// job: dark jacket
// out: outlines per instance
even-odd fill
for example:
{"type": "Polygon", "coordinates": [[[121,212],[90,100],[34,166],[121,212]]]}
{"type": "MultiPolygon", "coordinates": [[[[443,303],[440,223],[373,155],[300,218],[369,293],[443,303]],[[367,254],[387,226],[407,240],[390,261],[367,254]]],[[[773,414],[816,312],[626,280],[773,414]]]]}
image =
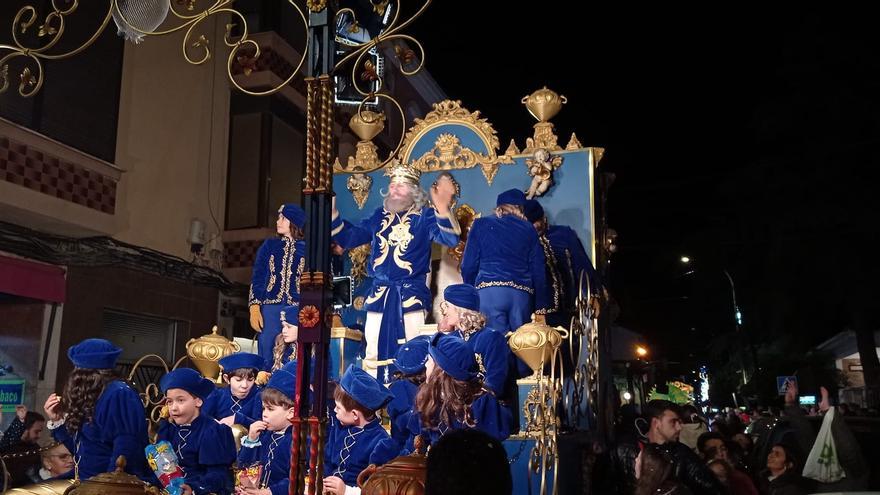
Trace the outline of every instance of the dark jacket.
{"type": "Polygon", "coordinates": [[[764,470],[759,477],[759,490],[762,495],[806,495],[807,493],[805,480],[794,470],[786,470],[786,472],[771,481],[769,479],[770,473],[764,470]]]}
{"type": "Polygon", "coordinates": [[[727,493],[724,488],[702,460],[694,451],[679,442],[668,442],[660,446],[660,449],[667,453],[671,458],[673,463],[673,477],[687,486],[694,495],[714,495],[727,493]]]}
{"type": "MultiPolygon", "coordinates": [[[[726,491],[714,475],[694,452],[686,446],[678,442],[669,442],[660,446],[661,450],[669,456],[673,463],[673,471],[672,478],[681,482],[695,495],[724,495],[726,491]]],[[[641,449],[638,443],[626,442],[620,442],[610,453],[609,491],[623,495],[630,495],[634,493],[636,484],[635,473],[635,460],[641,449]]]]}

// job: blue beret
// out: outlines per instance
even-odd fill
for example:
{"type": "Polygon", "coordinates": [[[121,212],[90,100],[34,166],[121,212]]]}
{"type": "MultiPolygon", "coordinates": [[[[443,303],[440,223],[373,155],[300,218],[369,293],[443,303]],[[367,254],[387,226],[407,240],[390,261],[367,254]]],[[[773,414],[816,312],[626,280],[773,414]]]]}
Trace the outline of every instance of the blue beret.
{"type": "Polygon", "coordinates": [[[194,396],[205,400],[215,389],[215,385],[209,380],[204,378],[200,373],[193,369],[189,368],[178,368],[164,375],[160,380],[160,388],[163,394],[170,389],[180,389],[188,392],[194,396]]]}
{"type": "Polygon", "coordinates": [[[279,208],[278,212],[291,222],[294,225],[300,228],[303,228],[306,219],[304,210],[297,205],[288,203],[289,204],[284,204],[279,208]]]}
{"type": "Polygon", "coordinates": [[[428,357],[428,347],[430,343],[430,336],[417,336],[403,344],[398,350],[396,355],[394,365],[403,373],[407,375],[415,374],[425,369],[425,365],[428,357]]]}
{"type": "Polygon", "coordinates": [[[280,318],[281,322],[286,323],[293,325],[299,326],[299,305],[289,305],[284,307],[283,307],[280,313],[280,318]]]}
{"type": "Polygon", "coordinates": [[[264,359],[260,356],[256,354],[245,352],[238,352],[226,356],[217,361],[222,368],[224,373],[229,373],[239,369],[248,368],[260,371],[266,370],[267,367],[264,359]]]}
{"type": "Polygon", "coordinates": [[[429,348],[429,353],[439,368],[454,378],[461,381],[469,381],[475,379],[479,373],[473,350],[470,345],[458,337],[437,332],[432,339],[429,348]]]}
{"type": "Polygon", "coordinates": [[[533,223],[539,220],[545,216],[544,210],[540,203],[537,200],[531,199],[526,201],[524,208],[524,213],[529,222],[533,223]]]}
{"type": "Polygon", "coordinates": [[[381,408],[393,399],[393,394],[384,386],[368,373],[362,369],[350,364],[340,382],[340,385],[346,393],[350,396],[357,402],[366,408],[375,411],[381,408]]]}
{"type": "Polygon", "coordinates": [[[496,205],[509,204],[521,206],[525,205],[526,199],[525,195],[522,190],[516,189],[510,189],[499,194],[497,198],[496,205]]]}
{"type": "Polygon", "coordinates": [[[476,289],[471,284],[455,284],[447,286],[444,292],[444,299],[449,303],[460,308],[480,312],[480,298],[476,289]]]}
{"type": "Polygon", "coordinates": [[[274,388],[289,398],[293,399],[295,392],[297,372],[297,361],[294,360],[287,363],[281,368],[273,372],[266,386],[268,388],[274,388]]]}
{"type": "Polygon", "coordinates": [[[96,338],[91,338],[85,340],[74,346],[68,348],[68,357],[75,367],[87,369],[113,369],[122,350],[108,340],[96,338]]]}

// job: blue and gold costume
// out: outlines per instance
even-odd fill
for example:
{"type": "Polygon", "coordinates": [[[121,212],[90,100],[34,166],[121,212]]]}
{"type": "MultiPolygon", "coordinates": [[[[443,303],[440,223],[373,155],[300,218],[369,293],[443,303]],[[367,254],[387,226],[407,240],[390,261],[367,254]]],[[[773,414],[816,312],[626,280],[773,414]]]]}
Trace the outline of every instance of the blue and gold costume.
{"type": "MultiPolygon", "coordinates": [[[[306,247],[304,240],[295,240],[290,237],[286,236],[265,240],[258,250],[254,263],[250,288],[248,306],[259,305],[264,327],[258,337],[259,354],[268,362],[272,362],[272,351],[275,340],[281,329],[280,314],[283,307],[290,305],[299,305],[300,297],[300,278],[305,266],[306,247]]],[[[302,228],[305,221],[305,214],[299,206],[286,204],[279,209],[279,213],[289,220],[292,227],[302,228]]]]}
{"type": "MultiPolygon", "coordinates": [[[[549,255],[547,265],[548,274],[552,269],[558,283],[548,284],[548,299],[554,300],[547,312],[547,323],[553,326],[568,326],[575,307],[574,303],[580,289],[580,274],[585,273],[589,281],[591,295],[599,292],[600,280],[579,238],[573,229],[567,226],[547,224],[545,232],[539,237],[545,253],[549,255]]],[[[534,223],[546,218],[544,209],[537,200],[527,200],[525,207],[525,215],[530,222],[534,223]]]]}
{"type": "Polygon", "coordinates": [[[546,234],[557,260],[560,273],[562,277],[565,306],[572,307],[578,291],[580,273],[584,272],[588,277],[590,284],[590,290],[591,294],[597,294],[601,283],[598,274],[575,231],[568,226],[556,225],[550,225],[546,234]]]}
{"type": "MultiPolygon", "coordinates": [[[[107,384],[97,400],[92,418],[82,424],[77,432],[71,434],[61,420],[57,423],[49,422],[48,426],[55,440],[64,444],[73,455],[81,479],[86,479],[101,473],[114,471],[118,455],[123,455],[127,458],[126,471],[148,481],[155,482],[155,478],[146,462],[144,449],[148,443],[147,428],[145,411],[137,392],[123,381],[116,380],[107,384]]],[[[98,370],[114,368],[121,349],[103,339],[88,339],[68,349],[68,357],[77,368],[98,370]]],[[[72,471],[61,477],[74,477],[72,471]]]]}
{"type": "MultiPolygon", "coordinates": [[[[349,249],[371,242],[371,253],[368,265],[368,274],[373,280],[372,290],[365,300],[364,309],[368,312],[383,313],[378,342],[377,360],[382,361],[393,358],[400,344],[406,341],[402,314],[425,310],[430,307],[431,295],[425,279],[430,268],[432,241],[451,247],[456,246],[459,240],[460,229],[454,217],[440,216],[432,206],[419,207],[413,206],[409,210],[396,213],[389,211],[382,207],[356,225],[341,219],[338,215],[332,219],[331,228],[334,241],[344,248],[349,249]]],[[[401,165],[391,173],[392,181],[398,180],[418,186],[418,171],[401,165]]],[[[367,358],[372,359],[370,350],[371,342],[367,342],[367,358]]]]}
{"type": "MultiPolygon", "coordinates": [[[[470,405],[473,424],[464,423],[457,419],[453,419],[450,425],[438,419],[437,425],[433,427],[422,426],[420,415],[416,413],[410,417],[408,427],[413,435],[422,435],[432,445],[449,431],[457,429],[475,428],[501,441],[505,440],[510,435],[513,418],[510,409],[502,405],[493,392],[484,388],[483,392],[476,396],[470,405]]],[[[437,333],[432,339],[429,348],[429,352],[437,367],[457,380],[469,382],[478,378],[479,368],[473,348],[459,336],[437,333]]]]}
{"type": "MultiPolygon", "coordinates": [[[[515,330],[528,321],[533,310],[546,311],[548,303],[546,290],[536,290],[545,287],[546,282],[544,254],[533,226],[523,219],[510,214],[501,217],[491,216],[479,218],[472,225],[464,252],[461,267],[463,282],[477,288],[480,293],[480,312],[486,316],[488,326],[504,333],[515,330]]],[[[522,206],[526,200],[524,194],[516,189],[499,194],[498,205],[507,204],[522,206]]]]}
{"type": "MultiPolygon", "coordinates": [[[[382,464],[391,458],[387,448],[390,442],[388,434],[377,417],[362,426],[352,425],[343,425],[331,414],[325,453],[324,476],[335,476],[341,478],[346,486],[357,486],[357,477],[364,468],[371,464],[382,464]]],[[[340,381],[339,386],[358,403],[368,409],[375,411],[386,405],[392,398],[391,393],[373,377],[361,369],[350,365],[340,381]]]]}
{"type": "MultiPolygon", "coordinates": [[[[262,465],[263,473],[258,486],[270,489],[272,495],[287,495],[289,487],[290,458],[292,439],[292,429],[289,425],[282,431],[275,431],[265,430],[261,432],[258,440],[252,441],[246,436],[242,439],[241,448],[238,454],[238,465],[243,468],[258,462],[262,465]]],[[[267,384],[267,388],[274,388],[288,396],[295,388],[297,361],[293,361],[286,364],[280,369],[275,371],[267,384]]]]}
{"type": "MultiPolygon", "coordinates": [[[[510,350],[505,335],[487,326],[467,333],[458,328],[449,334],[463,339],[473,351],[486,390],[495,397],[500,405],[509,410],[509,414],[501,412],[498,416],[496,436],[505,438],[511,434],[516,426],[514,419],[517,400],[517,391],[515,367],[518,360],[510,350]]],[[[447,287],[444,292],[444,299],[449,303],[463,309],[478,312],[481,302],[480,296],[473,286],[466,284],[454,284],[447,287]]],[[[483,402],[488,401],[478,398],[476,409],[485,408],[483,402]]]]}
{"type": "MultiPolygon", "coordinates": [[[[232,478],[230,468],[236,457],[235,443],[231,429],[207,415],[201,413],[189,424],[176,424],[168,420],[160,426],[157,441],[167,440],[171,445],[178,458],[178,462],[184,473],[185,483],[193,489],[195,495],[214,493],[219,495],[230,494],[232,490],[232,478]]],[[[212,382],[203,378],[194,370],[187,368],[179,368],[163,376],[160,382],[160,388],[164,394],[170,389],[182,389],[196,397],[204,399],[212,393],[214,386],[212,382]]]]}
{"type": "MultiPolygon", "coordinates": [[[[254,384],[245,398],[240,399],[234,396],[230,387],[216,388],[204,402],[200,412],[219,420],[229,416],[234,416],[234,423],[248,427],[255,421],[259,420],[262,415],[262,404],[260,396],[260,387],[254,384]]],[[[224,357],[218,361],[225,375],[239,369],[245,368],[254,370],[254,374],[265,369],[265,363],[261,357],[250,353],[239,352],[224,357]]]]}

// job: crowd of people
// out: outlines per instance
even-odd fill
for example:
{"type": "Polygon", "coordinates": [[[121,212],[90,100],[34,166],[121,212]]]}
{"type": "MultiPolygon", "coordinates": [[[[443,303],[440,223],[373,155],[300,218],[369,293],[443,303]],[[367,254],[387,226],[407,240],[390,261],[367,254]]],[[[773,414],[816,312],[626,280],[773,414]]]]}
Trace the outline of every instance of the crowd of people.
{"type": "Polygon", "coordinates": [[[814,408],[806,409],[799,404],[797,384],[791,384],[786,391],[784,410],[756,409],[749,413],[733,408],[707,416],[692,405],[680,406],[665,400],[650,400],[638,414],[633,407],[623,409],[617,423],[616,444],[608,451],[594,477],[601,493],[632,494],[658,494],[801,495],[820,492],[835,492],[867,489],[870,474],[867,463],[859,444],[844,419],[852,408],[838,408],[829,419],[834,452],[823,451],[824,463],[838,463],[843,473],[836,481],[815,479],[805,475],[805,464],[817,441],[817,430],[807,419],[809,415],[826,416],[834,407],[825,388],[821,389],[821,401],[814,408]]]}

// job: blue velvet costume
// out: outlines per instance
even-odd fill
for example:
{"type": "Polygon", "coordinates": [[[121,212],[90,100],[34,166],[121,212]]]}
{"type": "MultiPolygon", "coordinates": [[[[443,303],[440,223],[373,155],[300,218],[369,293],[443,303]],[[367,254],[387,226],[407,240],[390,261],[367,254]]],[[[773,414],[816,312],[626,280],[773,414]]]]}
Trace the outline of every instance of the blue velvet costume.
{"type": "Polygon", "coordinates": [[[292,438],[292,428],[288,427],[283,432],[276,432],[265,430],[261,432],[258,440],[252,441],[247,437],[243,437],[241,448],[238,454],[238,467],[245,467],[258,463],[262,464],[263,472],[259,486],[268,488],[273,495],[287,495],[289,488],[289,479],[292,438]]]}
{"type": "Polygon", "coordinates": [[[426,282],[426,276],[430,269],[432,241],[451,247],[457,246],[460,230],[457,224],[447,217],[437,215],[433,207],[426,206],[420,209],[412,208],[406,212],[392,213],[382,207],[356,225],[343,220],[338,216],[332,220],[331,227],[334,241],[344,248],[349,249],[371,242],[371,253],[368,265],[368,274],[373,280],[373,286],[365,301],[364,309],[369,312],[379,312],[383,314],[379,335],[378,350],[378,361],[386,360],[394,357],[399,345],[406,340],[403,323],[403,314],[415,311],[422,311],[430,307],[431,294],[426,282]]]}
{"type": "Polygon", "coordinates": [[[418,412],[414,410],[415,398],[419,387],[404,377],[391,382],[387,388],[395,396],[389,403],[386,410],[391,420],[391,437],[395,444],[398,451],[401,455],[411,452],[413,448],[413,436],[408,427],[410,420],[412,416],[418,417],[418,412]]]}
{"type": "Polygon", "coordinates": [[[479,218],[472,225],[462,259],[461,271],[464,283],[472,285],[480,291],[480,312],[487,317],[487,326],[504,333],[515,330],[530,320],[531,313],[535,310],[546,310],[548,306],[547,291],[542,289],[546,284],[544,256],[536,231],[530,223],[513,215],[505,215],[501,217],[491,216],[479,218]]]}
{"type": "Polygon", "coordinates": [[[254,385],[244,399],[239,399],[233,396],[230,387],[216,388],[204,402],[200,412],[219,420],[231,415],[235,416],[234,423],[249,427],[253,422],[261,419],[262,415],[261,387],[254,385]]]}
{"type": "MultiPolygon", "coordinates": [[[[488,426],[484,431],[502,440],[506,439],[517,427],[514,421],[517,398],[517,390],[515,369],[518,359],[510,350],[505,336],[491,328],[485,327],[470,334],[466,340],[475,354],[483,379],[484,388],[494,396],[494,398],[505,411],[495,409],[494,405],[488,406],[484,403],[491,400],[487,398],[481,402],[479,397],[474,403],[480,402],[474,409],[474,417],[480,430],[480,420],[493,424],[490,432],[488,426]],[[495,417],[486,417],[491,414],[495,417]]],[[[452,334],[463,338],[465,336],[457,329],[452,334]]]]}
{"type": "Polygon", "coordinates": [[[557,261],[557,265],[562,276],[564,303],[567,307],[571,307],[579,289],[579,278],[581,272],[585,272],[590,282],[590,289],[593,294],[598,293],[600,284],[598,274],[594,268],[592,263],[581,242],[574,230],[567,226],[557,225],[549,225],[546,235],[557,261]]]}
{"type": "Polygon", "coordinates": [[[347,486],[357,486],[356,480],[361,471],[371,464],[381,464],[388,460],[384,455],[384,448],[387,444],[389,438],[388,434],[376,418],[362,427],[354,426],[343,426],[331,415],[325,452],[324,477],[336,476],[342,479],[347,486]]]}
{"type": "Polygon", "coordinates": [[[501,441],[507,439],[510,435],[513,420],[510,409],[501,405],[497,398],[489,392],[484,392],[475,399],[471,405],[474,426],[469,425],[453,419],[451,426],[442,422],[436,427],[428,428],[421,424],[420,416],[417,412],[409,417],[408,427],[412,436],[421,435],[432,445],[438,441],[442,436],[452,430],[472,428],[479,430],[501,441]]]}
{"type": "Polygon", "coordinates": [[[169,421],[164,422],[160,427],[158,434],[158,441],[165,440],[171,443],[185,476],[186,484],[193,488],[195,495],[214,493],[220,495],[232,493],[232,481],[231,466],[236,459],[235,442],[230,428],[217,422],[209,416],[201,414],[189,425],[177,425],[169,421]]]}
{"type": "Polygon", "coordinates": [[[300,300],[299,285],[300,277],[305,266],[305,258],[306,247],[304,240],[293,240],[287,237],[264,240],[257,253],[253,268],[248,305],[259,305],[263,321],[263,328],[258,337],[259,354],[268,363],[273,362],[273,350],[275,339],[281,330],[280,312],[286,305],[298,306],[300,300]]]}
{"type": "MultiPolygon", "coordinates": [[[[89,422],[82,424],[79,431],[71,435],[63,424],[51,430],[54,440],[65,444],[78,464],[80,479],[86,479],[101,473],[114,471],[117,457],[123,454],[126,458],[126,471],[148,481],[156,482],[155,478],[147,464],[144,450],[148,442],[145,410],[136,391],[122,381],[116,380],[108,384],[97,400],[93,417],[89,422]]],[[[73,478],[72,471],[61,477],[73,478]]]]}

